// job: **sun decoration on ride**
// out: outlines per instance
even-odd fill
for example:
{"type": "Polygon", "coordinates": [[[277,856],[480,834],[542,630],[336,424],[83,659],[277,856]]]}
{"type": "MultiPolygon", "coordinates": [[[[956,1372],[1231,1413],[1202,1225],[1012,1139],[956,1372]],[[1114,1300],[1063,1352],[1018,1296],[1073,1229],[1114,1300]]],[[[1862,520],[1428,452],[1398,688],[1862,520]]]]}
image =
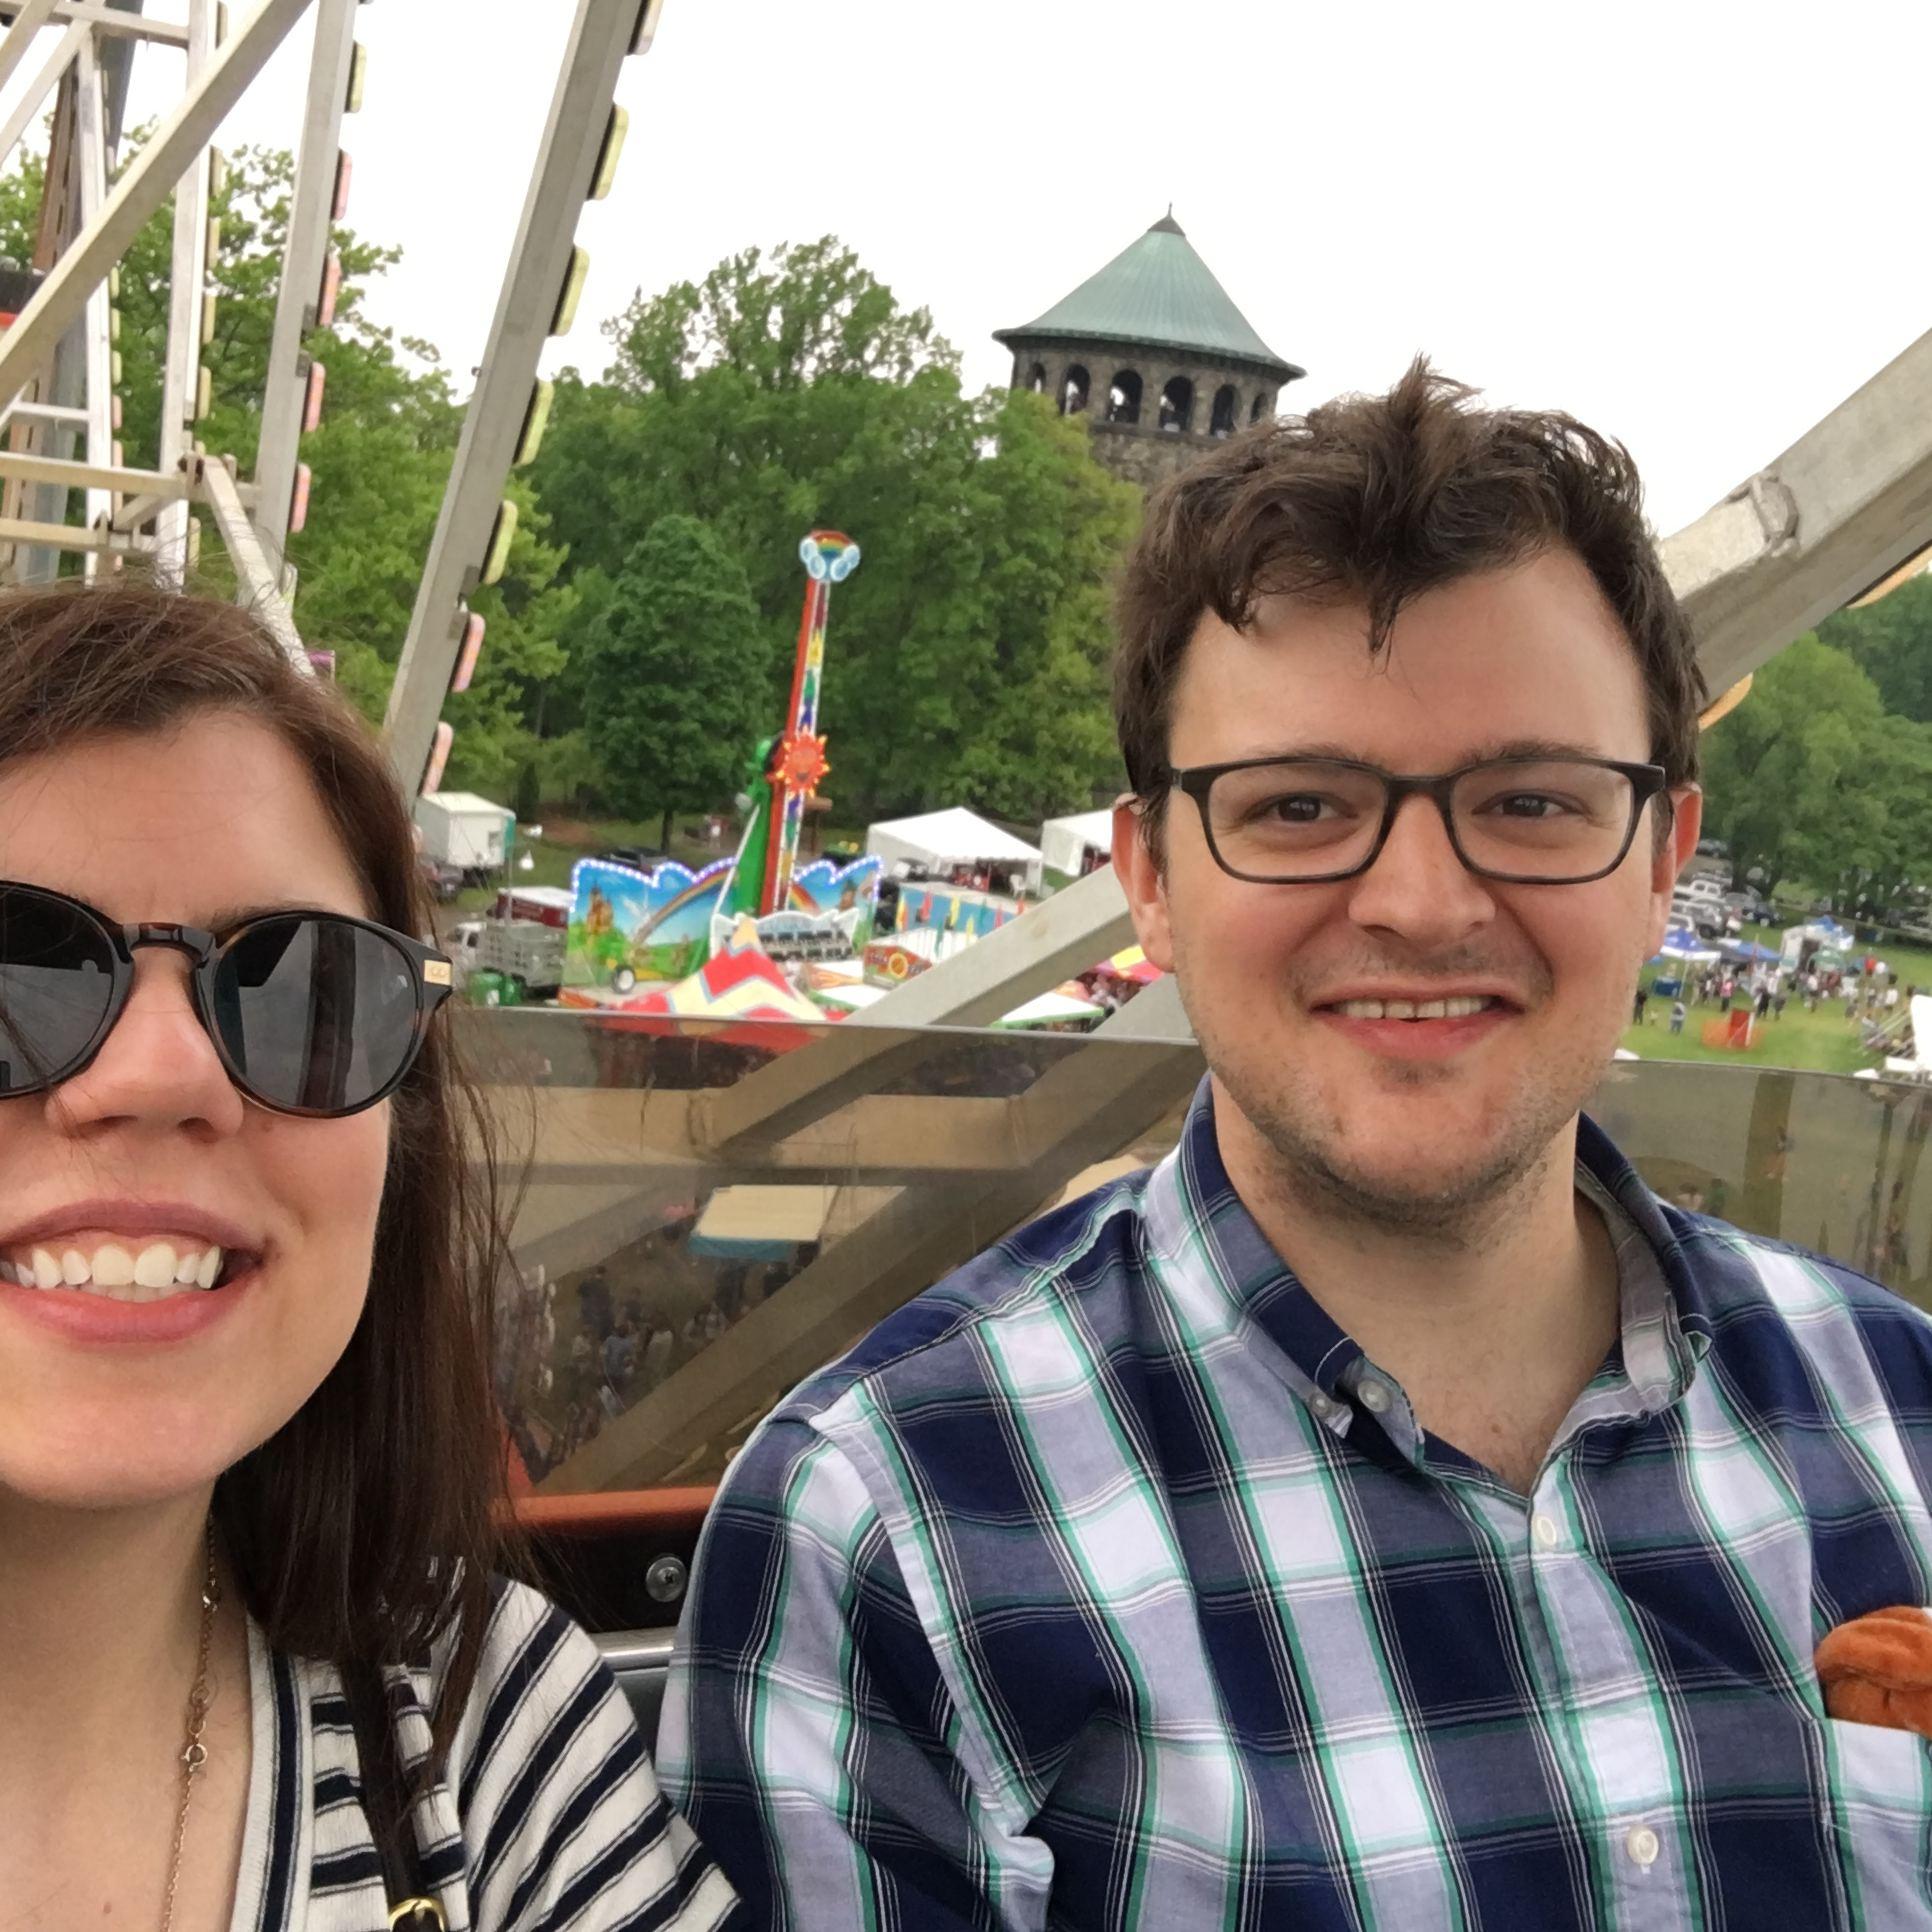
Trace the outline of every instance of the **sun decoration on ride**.
{"type": "Polygon", "coordinates": [[[773,773],[788,795],[813,795],[829,771],[824,740],[809,731],[786,736],[781,742],[773,773]]]}

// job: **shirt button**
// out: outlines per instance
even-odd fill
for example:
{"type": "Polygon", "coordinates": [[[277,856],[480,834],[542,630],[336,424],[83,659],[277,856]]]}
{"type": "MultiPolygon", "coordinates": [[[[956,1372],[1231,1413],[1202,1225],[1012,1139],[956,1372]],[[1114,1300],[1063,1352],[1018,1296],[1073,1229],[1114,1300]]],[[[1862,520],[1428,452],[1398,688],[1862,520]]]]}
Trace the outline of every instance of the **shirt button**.
{"type": "Polygon", "coordinates": [[[1334,1413],[1336,1405],[1331,1399],[1321,1392],[1317,1391],[1308,1398],[1308,1406],[1317,1419],[1326,1420],[1334,1413]]]}
{"type": "Polygon", "coordinates": [[[1367,1379],[1360,1383],[1358,1393],[1362,1405],[1372,1413],[1379,1415],[1388,1411],[1393,1401],[1388,1387],[1377,1380],[1367,1379]]]}
{"type": "Polygon", "coordinates": [[[1545,1550],[1555,1549],[1560,1539],[1559,1526],[1552,1517],[1544,1513],[1538,1513],[1533,1517],[1531,1527],[1535,1542],[1545,1550]]]}
{"type": "Polygon", "coordinates": [[[1656,1861],[1660,1851],[1660,1841],[1655,1831],[1646,1826],[1638,1826],[1628,1833],[1625,1841],[1627,1853],[1637,1865],[1647,1869],[1656,1861]]]}

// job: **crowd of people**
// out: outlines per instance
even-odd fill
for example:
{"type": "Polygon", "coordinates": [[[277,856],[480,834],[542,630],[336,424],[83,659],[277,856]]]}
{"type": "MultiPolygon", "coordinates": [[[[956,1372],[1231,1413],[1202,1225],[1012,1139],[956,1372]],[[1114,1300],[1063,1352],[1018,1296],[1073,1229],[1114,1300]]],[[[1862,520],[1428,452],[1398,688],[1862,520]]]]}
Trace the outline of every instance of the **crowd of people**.
{"type": "MultiPolygon", "coordinates": [[[[1691,1010],[1708,1005],[1723,1013],[1748,1009],[1756,1022],[1782,1019],[1792,997],[1801,999],[1806,1012],[1815,1012],[1820,1005],[1842,1000],[1848,1023],[1882,1029],[1890,1025],[1919,989],[1914,985],[1903,986],[1879,961],[1867,960],[1863,972],[1812,967],[1794,971],[1783,966],[1710,964],[1687,969],[1670,999],[1668,1031],[1681,1035],[1691,1010]]],[[[1650,1000],[1663,997],[1653,988],[1640,984],[1634,995],[1633,1022],[1647,1026],[1650,1000]]]]}

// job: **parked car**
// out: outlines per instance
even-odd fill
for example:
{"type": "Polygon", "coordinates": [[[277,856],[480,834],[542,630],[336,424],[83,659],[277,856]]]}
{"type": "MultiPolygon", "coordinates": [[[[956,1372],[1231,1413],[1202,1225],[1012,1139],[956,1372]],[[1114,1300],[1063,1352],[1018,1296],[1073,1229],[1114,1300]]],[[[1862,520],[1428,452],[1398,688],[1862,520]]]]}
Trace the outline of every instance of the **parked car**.
{"type": "Polygon", "coordinates": [[[419,861],[434,902],[445,904],[454,900],[466,885],[466,875],[461,868],[423,854],[419,861]]]}

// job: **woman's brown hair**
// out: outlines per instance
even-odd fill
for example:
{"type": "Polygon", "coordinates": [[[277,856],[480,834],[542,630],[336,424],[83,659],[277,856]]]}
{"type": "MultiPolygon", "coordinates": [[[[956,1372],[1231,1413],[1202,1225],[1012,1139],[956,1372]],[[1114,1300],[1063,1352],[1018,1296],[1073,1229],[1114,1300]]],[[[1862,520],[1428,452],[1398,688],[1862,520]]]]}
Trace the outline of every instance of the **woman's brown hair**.
{"type": "Polygon", "coordinates": [[[1506,567],[1560,545],[1580,556],[1627,633],[1644,677],[1653,757],[1674,787],[1696,779],[1699,715],[1707,696],[1686,618],[1667,580],[1643,514],[1640,480],[1627,449],[1562,413],[1469,408],[1474,391],[1434,372],[1419,358],[1386,396],[1352,395],[1238,435],[1157,491],[1123,567],[1118,593],[1114,707],[1129,782],[1143,803],[1141,821],[1158,855],[1173,692],[1193,629],[1207,612],[1236,629],[1251,623],[1258,599],[1271,595],[1358,599],[1367,606],[1369,653],[1381,652],[1406,601],[1474,572],[1506,567]]]}
{"type": "MultiPolygon", "coordinates": [[[[441,1762],[472,1685],[489,1608],[489,1575],[509,1562],[505,1453],[490,1376],[491,1298],[508,1254],[498,1216],[490,1121],[458,1067],[444,1014],[391,1102],[390,1151],[367,1300],[346,1352],[286,1426],[218,1479],[214,1513],[245,1600],[273,1647],[334,1662],[419,1660],[432,1640],[454,1632],[454,1657],[436,1717],[434,1762],[441,1762]]],[[[113,735],[163,733],[209,711],[249,717],[283,740],[308,772],[379,922],[411,934],[429,930],[428,903],[405,804],[377,738],[341,692],[292,663],[263,624],[235,605],[124,577],[98,589],[65,586],[0,593],[0,767],[113,735]]]]}

